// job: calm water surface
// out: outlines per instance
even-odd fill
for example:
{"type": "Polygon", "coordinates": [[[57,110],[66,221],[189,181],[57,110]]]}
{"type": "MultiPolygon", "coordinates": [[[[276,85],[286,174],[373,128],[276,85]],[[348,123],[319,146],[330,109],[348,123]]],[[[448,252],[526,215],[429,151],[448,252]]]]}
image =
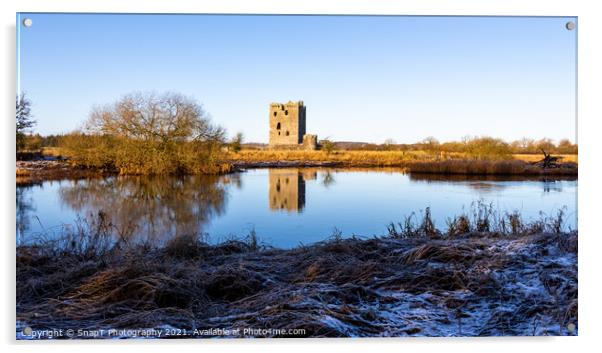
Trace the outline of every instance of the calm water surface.
{"type": "Polygon", "coordinates": [[[332,234],[335,227],[346,236],[357,235],[366,236],[386,234],[388,223],[402,221],[405,217],[430,207],[436,225],[444,229],[446,219],[470,209],[473,202],[482,200],[501,212],[519,210],[526,219],[537,219],[541,212],[551,215],[561,208],[566,206],[568,225],[576,229],[577,219],[576,201],[578,180],[463,179],[412,175],[386,170],[286,169],[258,169],[224,176],[152,177],[114,177],[103,179],[72,181],[49,181],[38,184],[17,187],[17,242],[28,242],[41,236],[52,237],[92,219],[101,211],[111,221],[116,231],[129,237],[163,242],[173,236],[182,234],[205,233],[211,242],[219,242],[234,237],[243,237],[254,229],[262,242],[279,247],[291,247],[323,240],[332,234]]]}

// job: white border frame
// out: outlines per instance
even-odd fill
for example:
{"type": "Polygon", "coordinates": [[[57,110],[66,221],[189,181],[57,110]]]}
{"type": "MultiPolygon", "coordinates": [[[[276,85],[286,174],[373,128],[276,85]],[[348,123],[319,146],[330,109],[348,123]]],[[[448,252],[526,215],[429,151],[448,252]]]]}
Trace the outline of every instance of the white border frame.
{"type": "Polygon", "coordinates": [[[596,11],[596,2],[579,1],[535,0],[516,2],[497,0],[412,0],[404,1],[382,0],[306,0],[296,3],[274,0],[208,0],[196,3],[184,0],[148,0],[141,2],[118,0],[91,0],[76,2],[65,0],[46,1],[42,0],[5,0],[0,3],[2,27],[2,68],[3,136],[1,186],[2,200],[0,216],[5,230],[2,241],[3,259],[2,273],[4,277],[1,291],[3,312],[0,333],[3,344],[8,351],[29,352],[40,350],[44,352],[69,352],[143,349],[150,352],[164,352],[176,344],[178,352],[198,352],[201,348],[216,351],[275,351],[300,352],[321,343],[327,350],[365,351],[372,348],[381,351],[407,350],[411,352],[435,351],[454,352],[507,352],[518,348],[550,352],[563,352],[579,350],[595,344],[601,313],[598,303],[601,286],[599,280],[601,237],[596,231],[601,225],[594,222],[601,217],[596,213],[601,194],[594,181],[601,171],[600,162],[595,160],[596,147],[600,148],[600,119],[601,70],[599,64],[602,60],[600,41],[602,30],[602,12],[596,11]],[[176,342],[167,340],[155,340],[51,342],[15,342],[15,256],[14,247],[15,231],[14,176],[15,142],[13,113],[16,82],[15,39],[15,12],[121,12],[144,13],[245,13],[278,14],[352,14],[431,15],[558,16],[578,16],[579,50],[578,62],[579,122],[578,130],[580,153],[579,226],[581,235],[579,250],[579,337],[560,337],[422,338],[344,339],[276,339],[180,340],[176,342]]]}

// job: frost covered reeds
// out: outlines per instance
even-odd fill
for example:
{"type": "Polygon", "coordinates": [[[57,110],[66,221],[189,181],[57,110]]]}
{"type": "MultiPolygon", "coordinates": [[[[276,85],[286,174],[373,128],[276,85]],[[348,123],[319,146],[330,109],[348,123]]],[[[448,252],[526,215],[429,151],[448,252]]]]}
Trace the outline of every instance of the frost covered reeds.
{"type": "Polygon", "coordinates": [[[179,338],[195,337],[194,330],[248,327],[282,329],[238,336],[268,337],[295,336],[321,337],[390,336],[568,335],[577,333],[577,231],[564,229],[564,212],[532,222],[525,221],[516,213],[497,215],[489,205],[475,204],[473,212],[450,219],[445,230],[438,230],[432,220],[430,209],[394,228],[390,235],[366,239],[344,238],[337,228],[331,238],[323,242],[286,250],[263,246],[254,230],[244,239],[210,245],[204,236],[191,235],[175,237],[160,246],[145,242],[129,242],[117,235],[109,220],[100,214],[96,223],[89,223],[57,240],[48,239],[18,246],[16,250],[17,321],[36,329],[95,329],[178,328],[190,333],[179,338]]]}

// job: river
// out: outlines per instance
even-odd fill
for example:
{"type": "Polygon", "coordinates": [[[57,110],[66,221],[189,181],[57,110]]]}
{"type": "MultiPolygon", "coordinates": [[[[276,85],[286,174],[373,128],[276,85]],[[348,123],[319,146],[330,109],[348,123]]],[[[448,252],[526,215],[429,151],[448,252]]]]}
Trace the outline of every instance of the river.
{"type": "Polygon", "coordinates": [[[560,208],[565,210],[567,226],[575,229],[577,224],[577,179],[545,180],[540,178],[494,177],[457,177],[409,174],[393,169],[288,168],[284,169],[254,169],[243,172],[219,176],[155,177],[124,176],[94,179],[50,181],[26,185],[17,185],[17,243],[23,243],[60,236],[66,232],[76,232],[81,228],[95,228],[100,213],[118,235],[142,240],[164,242],[174,236],[185,234],[200,234],[213,243],[235,238],[242,238],[254,232],[263,244],[283,248],[290,248],[323,240],[334,234],[344,237],[356,235],[365,237],[387,234],[387,224],[400,222],[414,214],[417,223],[428,206],[437,228],[445,229],[447,220],[451,217],[473,212],[476,203],[487,204],[498,214],[519,211],[526,221],[554,215],[560,208]]]}

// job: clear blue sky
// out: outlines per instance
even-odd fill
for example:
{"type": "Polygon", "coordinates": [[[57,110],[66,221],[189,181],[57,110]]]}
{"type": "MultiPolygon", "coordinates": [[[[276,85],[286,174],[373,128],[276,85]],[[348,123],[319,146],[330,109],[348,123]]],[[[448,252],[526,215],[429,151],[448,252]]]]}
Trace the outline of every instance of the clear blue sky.
{"type": "Polygon", "coordinates": [[[510,140],[526,137],[575,140],[575,58],[577,30],[567,31],[564,23],[574,18],[297,16],[43,14],[19,14],[34,21],[29,29],[18,23],[20,40],[18,89],[27,93],[33,103],[33,112],[38,122],[35,130],[43,134],[68,132],[81,125],[93,106],[113,102],[123,95],[135,91],[177,91],[197,99],[216,123],[225,127],[231,135],[242,130],[247,141],[268,142],[268,104],[273,101],[304,100],[307,106],[307,132],[336,140],[381,142],[390,137],[400,143],[415,142],[432,135],[442,141],[457,140],[466,135],[488,135],[510,140]]]}

